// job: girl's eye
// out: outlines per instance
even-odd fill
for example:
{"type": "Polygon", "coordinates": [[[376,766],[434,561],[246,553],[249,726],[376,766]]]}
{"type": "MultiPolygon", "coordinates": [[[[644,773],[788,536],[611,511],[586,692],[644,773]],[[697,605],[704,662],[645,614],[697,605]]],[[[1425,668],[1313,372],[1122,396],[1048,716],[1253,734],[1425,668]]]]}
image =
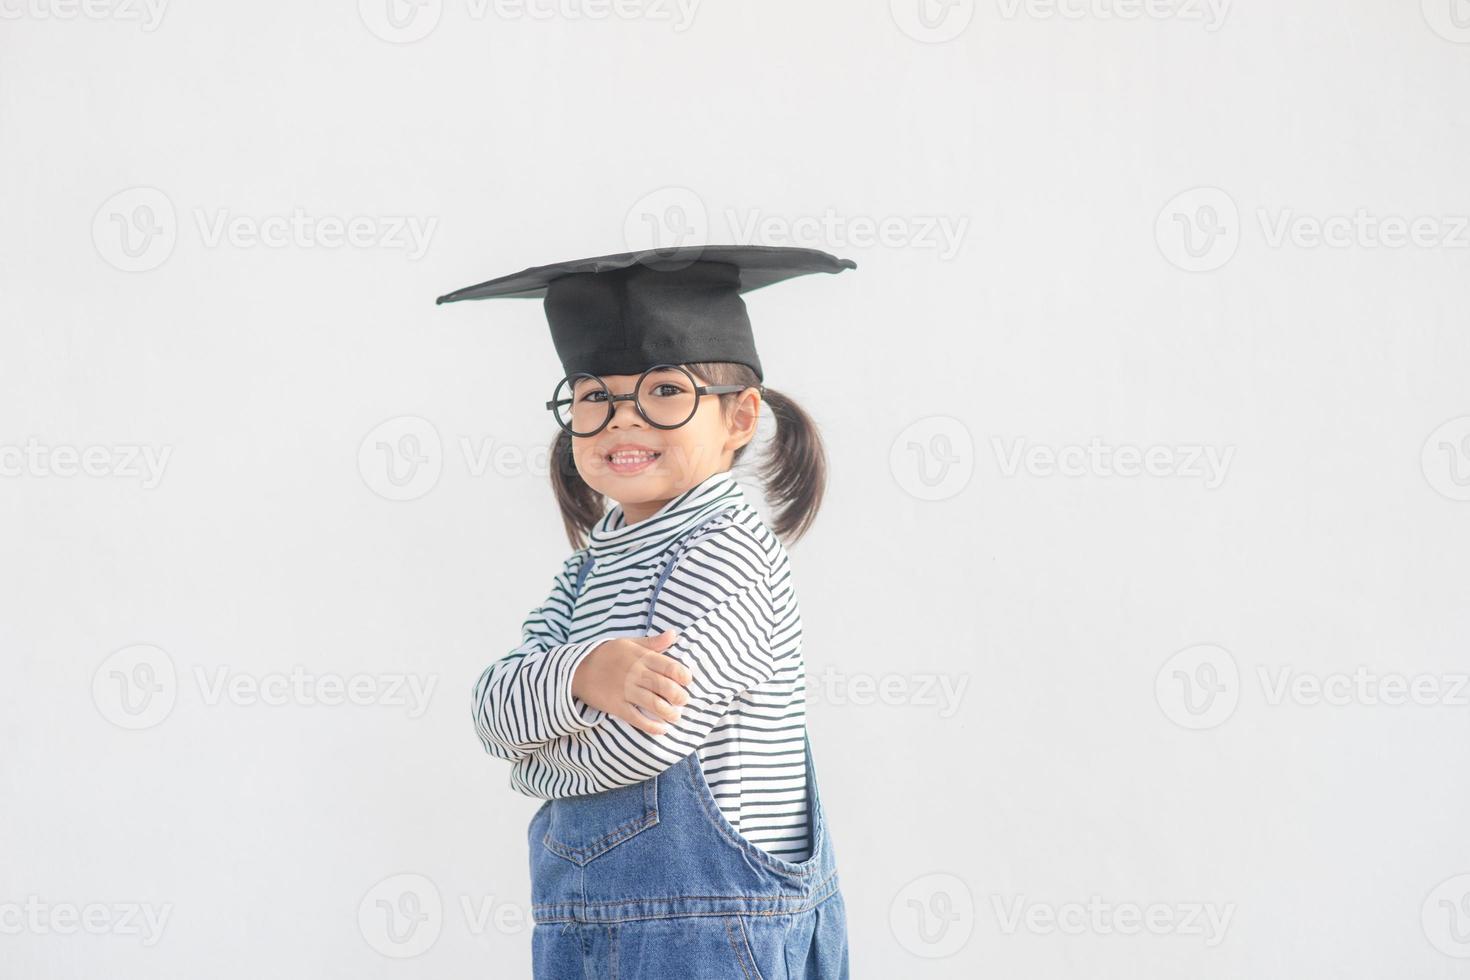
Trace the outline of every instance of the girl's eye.
{"type": "Polygon", "coordinates": [[[583,394],[579,400],[584,401],[590,401],[594,402],[603,401],[604,392],[600,389],[594,389],[583,394]]]}
{"type": "Polygon", "coordinates": [[[679,395],[682,391],[681,387],[676,383],[672,382],[663,382],[654,386],[652,390],[652,394],[662,397],[673,397],[679,395]]]}

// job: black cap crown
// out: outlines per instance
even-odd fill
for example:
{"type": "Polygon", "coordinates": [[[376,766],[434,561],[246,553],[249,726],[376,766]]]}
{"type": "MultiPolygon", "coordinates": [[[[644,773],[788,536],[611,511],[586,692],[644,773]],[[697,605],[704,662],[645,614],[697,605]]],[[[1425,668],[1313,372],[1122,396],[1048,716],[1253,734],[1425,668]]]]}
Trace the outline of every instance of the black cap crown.
{"type": "Polygon", "coordinates": [[[742,294],[799,275],[856,268],[856,263],[815,249],[771,246],[686,246],[672,249],[649,249],[533,267],[439,296],[436,303],[495,297],[541,297],[556,350],[566,373],[588,372],[599,376],[636,374],[655,364],[727,361],[746,364],[764,380],[742,294]]]}

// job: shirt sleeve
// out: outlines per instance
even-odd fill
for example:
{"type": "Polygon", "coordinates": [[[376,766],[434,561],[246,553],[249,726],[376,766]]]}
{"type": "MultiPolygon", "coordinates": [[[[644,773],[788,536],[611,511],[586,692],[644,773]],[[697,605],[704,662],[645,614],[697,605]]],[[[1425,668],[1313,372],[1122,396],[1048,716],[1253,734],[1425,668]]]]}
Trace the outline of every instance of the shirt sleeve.
{"type": "Polygon", "coordinates": [[[571,695],[572,676],[579,665],[607,635],[572,643],[566,642],[573,606],[572,584],[578,553],[569,558],[555,577],[548,600],[527,614],[522,626],[523,641],[521,645],[484,669],[474,686],[473,703],[475,727],[487,754],[514,762],[550,740],[576,733],[597,724],[605,714],[571,695]]]}
{"type": "Polygon", "coordinates": [[[684,664],[693,674],[681,718],[660,735],[648,733],[613,715],[540,745],[513,768],[511,784],[518,792],[545,799],[591,793],[640,782],[665,770],[695,751],[740,694],[773,678],[778,668],[771,651],[774,616],[769,560],[754,535],[742,526],[730,523],[700,538],[683,554],[668,577],[656,603],[653,632],[674,628],[680,635],[664,653],[684,664]]]}

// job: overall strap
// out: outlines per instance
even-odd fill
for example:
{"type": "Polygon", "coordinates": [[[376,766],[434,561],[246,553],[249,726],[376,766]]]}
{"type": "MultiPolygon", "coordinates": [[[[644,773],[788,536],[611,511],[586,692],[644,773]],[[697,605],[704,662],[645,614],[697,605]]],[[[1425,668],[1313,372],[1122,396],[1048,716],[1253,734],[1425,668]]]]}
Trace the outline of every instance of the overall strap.
{"type": "Polygon", "coordinates": [[[594,563],[591,553],[588,551],[577,574],[573,589],[573,599],[579,597],[586,577],[591,570],[594,563]]]}
{"type": "Polygon", "coordinates": [[[717,519],[733,512],[734,507],[728,507],[712,514],[700,522],[675,544],[651,594],[644,626],[645,633],[652,629],[653,616],[657,601],[664,584],[683,553],[698,539],[712,532],[706,529],[708,525],[717,519]]]}
{"type": "MultiPolygon", "coordinates": [[[[711,532],[705,528],[717,518],[733,513],[733,508],[726,508],[710,515],[693,528],[671,548],[670,556],[657,581],[650,599],[645,629],[651,629],[653,611],[664,584],[683,552],[701,537],[711,532]]],[[[572,590],[573,598],[579,598],[584,582],[594,565],[594,559],[589,550],[583,560],[577,574],[572,590]]]]}

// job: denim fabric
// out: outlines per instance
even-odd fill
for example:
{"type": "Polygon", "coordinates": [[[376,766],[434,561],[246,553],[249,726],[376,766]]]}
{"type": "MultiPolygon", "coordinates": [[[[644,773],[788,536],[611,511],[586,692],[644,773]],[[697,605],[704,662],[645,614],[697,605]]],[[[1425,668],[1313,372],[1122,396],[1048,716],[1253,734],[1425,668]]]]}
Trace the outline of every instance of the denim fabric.
{"type": "MultiPolygon", "coordinates": [[[[802,862],[789,862],[748,841],[729,823],[712,795],[696,751],[649,780],[599,793],[548,800],[534,815],[528,829],[533,913],[533,976],[539,980],[695,980],[729,978],[772,980],[847,980],[849,972],[845,906],[838,884],[835,854],[819,793],[808,735],[805,745],[810,853],[802,862]]],[[[649,603],[649,628],[660,587],[681,552],[700,530],[697,526],[675,548],[649,603]]]]}

